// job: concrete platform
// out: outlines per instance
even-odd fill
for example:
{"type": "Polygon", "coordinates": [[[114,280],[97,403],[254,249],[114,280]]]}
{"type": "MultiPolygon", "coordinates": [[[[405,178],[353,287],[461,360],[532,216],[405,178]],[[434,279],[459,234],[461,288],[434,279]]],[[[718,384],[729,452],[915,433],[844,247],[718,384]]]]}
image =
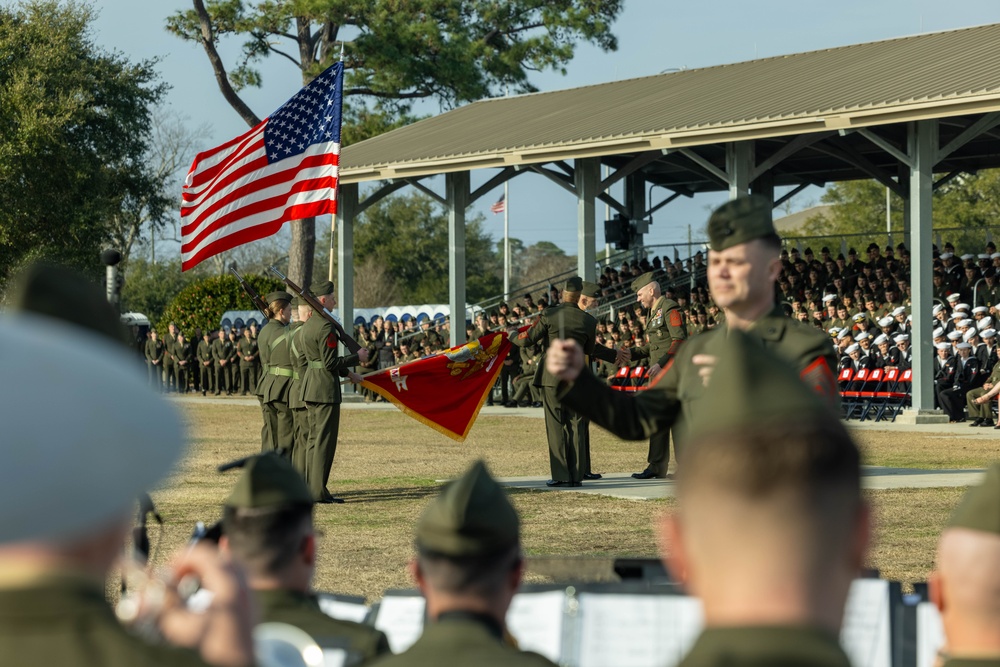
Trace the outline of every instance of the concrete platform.
{"type": "MultiPolygon", "coordinates": [[[[606,473],[601,480],[585,481],[581,487],[569,488],[562,487],[552,488],[545,486],[548,477],[519,477],[503,478],[498,481],[510,488],[601,495],[625,499],[644,500],[674,497],[675,485],[672,480],[638,480],[631,477],[631,473],[606,473]]],[[[876,490],[910,488],[962,487],[980,483],[984,475],[984,470],[932,470],[865,466],[862,472],[863,488],[876,490]]]]}

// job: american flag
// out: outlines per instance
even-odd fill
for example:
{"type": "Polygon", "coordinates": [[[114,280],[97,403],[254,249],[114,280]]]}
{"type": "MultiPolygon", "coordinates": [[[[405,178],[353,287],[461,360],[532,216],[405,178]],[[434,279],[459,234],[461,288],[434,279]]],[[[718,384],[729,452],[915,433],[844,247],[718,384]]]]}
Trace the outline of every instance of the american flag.
{"type": "Polygon", "coordinates": [[[500,199],[492,205],[490,210],[495,214],[503,213],[506,209],[505,195],[501,195],[500,199]]]}
{"type": "Polygon", "coordinates": [[[318,76],[266,119],[247,132],[220,146],[197,155],[189,171],[183,189],[181,212],[182,230],[182,270],[187,270],[208,258],[237,246],[275,234],[285,222],[335,212],[339,165],[343,80],[343,64],[337,63],[318,76]]]}

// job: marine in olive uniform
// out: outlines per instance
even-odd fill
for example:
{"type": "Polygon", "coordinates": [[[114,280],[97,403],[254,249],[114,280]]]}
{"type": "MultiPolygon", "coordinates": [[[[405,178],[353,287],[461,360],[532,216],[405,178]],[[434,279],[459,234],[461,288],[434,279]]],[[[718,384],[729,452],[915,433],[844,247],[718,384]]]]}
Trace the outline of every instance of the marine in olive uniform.
{"type": "Polygon", "coordinates": [[[239,366],[241,377],[242,394],[246,395],[250,392],[255,391],[256,385],[258,381],[258,376],[257,372],[259,351],[257,342],[253,337],[249,328],[245,328],[237,346],[237,350],[239,357],[239,366]]]}
{"type": "Polygon", "coordinates": [[[150,370],[149,376],[151,380],[151,386],[158,390],[162,388],[163,378],[163,360],[166,354],[166,349],[163,341],[159,339],[158,334],[155,329],[151,329],[149,333],[149,338],[146,342],[145,349],[145,357],[150,370]]]}
{"type": "Polygon", "coordinates": [[[943,667],[1000,667],[1000,569],[997,565],[1000,561],[1000,463],[994,463],[988,469],[983,483],[967,492],[952,516],[939,541],[936,560],[936,569],[928,579],[929,596],[940,612],[946,642],[939,653],[943,667]]]}
{"type": "Polygon", "coordinates": [[[265,453],[246,461],[241,475],[224,505],[223,536],[220,541],[220,549],[245,568],[260,614],[260,622],[286,623],[298,627],[310,635],[322,649],[343,650],[346,654],[345,665],[361,665],[378,656],[390,654],[386,635],[372,627],[328,616],[321,609],[312,587],[318,547],[313,521],[313,503],[312,494],[301,476],[287,461],[273,453],[265,453]]]}
{"type": "MultiPolygon", "coordinates": [[[[676,302],[663,296],[659,284],[649,272],[632,281],[632,290],[637,294],[637,300],[647,311],[646,331],[649,343],[631,349],[631,360],[649,359],[648,377],[655,378],[674,356],[681,345],[688,337],[682,312],[676,302]]],[[[664,429],[650,437],[646,469],[639,473],[635,473],[631,476],[638,479],[667,478],[670,458],[670,429],[664,429]]]]}
{"type": "Polygon", "coordinates": [[[804,386],[798,370],[755,337],[734,329],[728,336],[713,338],[711,352],[718,358],[705,395],[691,404],[687,445],[679,454],[677,493],[678,510],[661,523],[661,544],[671,544],[665,559],[669,567],[703,602],[705,629],[679,667],[736,667],[756,665],[796,665],[802,667],[850,667],[839,638],[848,592],[865,563],[871,528],[870,510],[860,491],[860,452],[830,404],[804,386]]]}
{"type": "Polygon", "coordinates": [[[211,349],[212,342],[210,333],[207,331],[202,334],[202,340],[198,342],[196,353],[196,357],[200,379],[200,384],[202,395],[206,395],[208,391],[214,391],[214,382],[213,361],[211,349]]]}
{"type": "Polygon", "coordinates": [[[258,346],[263,366],[267,369],[258,385],[257,392],[261,401],[265,424],[262,430],[262,451],[277,451],[287,458],[291,456],[294,438],[292,418],[288,403],[293,373],[290,356],[288,323],[291,317],[291,295],[283,291],[275,291],[266,296],[269,321],[258,334],[258,346]]]}
{"type": "MultiPolygon", "coordinates": [[[[203,666],[221,656],[197,652],[207,641],[226,648],[228,666],[253,662],[248,605],[242,611],[236,598],[247,595],[234,577],[224,576],[231,591],[202,619],[187,618],[183,623],[187,639],[203,644],[185,648],[169,645],[174,633],[165,631],[165,641],[148,643],[122,625],[105,596],[108,579],[126,541],[136,496],[163,480],[183,454],[185,438],[179,414],[134,370],[132,353],[118,343],[121,329],[118,313],[108,305],[101,289],[76,272],[48,265],[41,274],[29,268],[0,319],[0,347],[19,352],[0,356],[0,377],[18,377],[20,391],[10,393],[0,405],[5,437],[21,446],[0,448],[0,653],[3,664],[78,667],[117,665],[203,666]],[[42,394],[59,406],[59,419],[52,419],[51,407],[36,398],[42,394]],[[94,415],[114,415],[115,428],[109,429],[108,421],[94,415]],[[51,503],[56,496],[68,502],[51,503]]],[[[223,569],[204,569],[214,557],[202,551],[183,558],[189,564],[200,563],[191,574],[218,583],[223,569]]]]}
{"type": "Polygon", "coordinates": [[[423,512],[416,529],[417,559],[410,569],[426,601],[427,622],[421,637],[404,653],[377,661],[378,667],[438,667],[443,664],[470,665],[481,667],[554,667],[553,663],[539,654],[517,650],[506,631],[506,612],[523,576],[524,564],[520,544],[519,518],[504,491],[493,479],[481,461],[475,463],[462,477],[448,484],[423,512]]]}
{"type": "MultiPolygon", "coordinates": [[[[774,300],[774,283],[781,269],[779,254],[780,241],[773,226],[770,202],[763,197],[749,196],[730,201],[713,212],[709,221],[710,250],[708,276],[712,297],[726,312],[726,324],[689,339],[682,345],[674,359],[646,390],[630,395],[613,391],[584,369],[584,353],[576,343],[558,341],[549,348],[546,359],[548,377],[565,383],[559,390],[563,405],[584,414],[594,422],[625,439],[645,439],[666,429],[674,428],[675,446],[682,446],[690,405],[705,393],[705,376],[712,372],[714,361],[712,348],[733,329],[743,330],[795,365],[806,385],[835,405],[839,397],[833,370],[837,364],[828,336],[819,329],[788,318],[774,300]]],[[[726,407],[719,402],[717,409],[723,413],[726,407]]]]}
{"type": "MultiPolygon", "coordinates": [[[[551,479],[546,484],[551,487],[580,486],[587,471],[583,450],[586,440],[586,424],[578,411],[561,404],[558,398],[559,379],[543,368],[536,375],[536,385],[542,388],[543,405],[547,438],[549,447],[551,479]]],[[[540,344],[547,348],[556,339],[574,340],[588,357],[594,353],[597,320],[578,306],[584,282],[577,276],[566,281],[560,304],[546,309],[529,329],[521,334],[512,333],[510,341],[519,347],[540,344]]]]}
{"type": "Polygon", "coordinates": [[[231,375],[229,366],[233,351],[233,346],[225,330],[220,328],[216,339],[211,343],[211,350],[214,364],[215,376],[215,395],[220,395],[223,389],[225,390],[227,395],[232,394],[231,375]]]}
{"type": "MultiPolygon", "coordinates": [[[[338,350],[339,338],[332,324],[318,313],[314,313],[303,327],[297,345],[301,345],[308,365],[302,383],[302,397],[309,413],[310,434],[306,456],[306,480],[317,502],[343,502],[331,495],[326,487],[336,451],[342,398],[340,378],[347,377],[356,384],[362,380],[352,369],[367,358],[367,350],[362,348],[355,354],[341,356],[338,350]]],[[[311,289],[320,303],[328,310],[336,306],[333,282],[327,280],[314,284],[311,289]]]]}
{"type": "Polygon", "coordinates": [[[302,383],[307,367],[304,349],[299,338],[304,324],[311,317],[313,310],[301,297],[295,296],[291,305],[296,311],[296,318],[289,326],[290,347],[289,348],[293,371],[292,383],[289,392],[289,407],[292,413],[293,425],[293,442],[291,462],[296,471],[305,479],[308,469],[307,455],[310,432],[307,407],[302,397],[302,383]]]}

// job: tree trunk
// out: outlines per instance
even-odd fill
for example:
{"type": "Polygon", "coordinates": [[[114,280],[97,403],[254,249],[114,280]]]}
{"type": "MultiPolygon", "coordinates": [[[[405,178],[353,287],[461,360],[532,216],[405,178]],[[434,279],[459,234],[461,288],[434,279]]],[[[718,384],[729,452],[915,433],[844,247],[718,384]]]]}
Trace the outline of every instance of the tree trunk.
{"type": "Polygon", "coordinates": [[[316,217],[290,222],[291,234],[291,240],[289,248],[289,254],[288,277],[304,289],[309,289],[313,279],[313,262],[315,254],[316,236],[316,217]]]}

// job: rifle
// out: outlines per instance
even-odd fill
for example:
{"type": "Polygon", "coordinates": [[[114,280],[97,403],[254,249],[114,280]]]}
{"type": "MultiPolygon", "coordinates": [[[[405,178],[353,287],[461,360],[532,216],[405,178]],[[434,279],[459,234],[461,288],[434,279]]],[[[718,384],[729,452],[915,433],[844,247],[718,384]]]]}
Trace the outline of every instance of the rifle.
{"type": "Polygon", "coordinates": [[[288,288],[297,294],[313,308],[332,325],[337,332],[338,336],[352,354],[357,353],[362,347],[357,341],[346,332],[330,311],[323,307],[316,298],[307,291],[298,286],[288,278],[275,267],[271,265],[270,270],[285,283],[288,288]]]}
{"type": "Polygon", "coordinates": [[[264,324],[269,318],[267,312],[267,304],[260,296],[237,271],[233,264],[229,268],[238,280],[241,287],[249,297],[256,308],[260,311],[264,318],[264,324]]]}

